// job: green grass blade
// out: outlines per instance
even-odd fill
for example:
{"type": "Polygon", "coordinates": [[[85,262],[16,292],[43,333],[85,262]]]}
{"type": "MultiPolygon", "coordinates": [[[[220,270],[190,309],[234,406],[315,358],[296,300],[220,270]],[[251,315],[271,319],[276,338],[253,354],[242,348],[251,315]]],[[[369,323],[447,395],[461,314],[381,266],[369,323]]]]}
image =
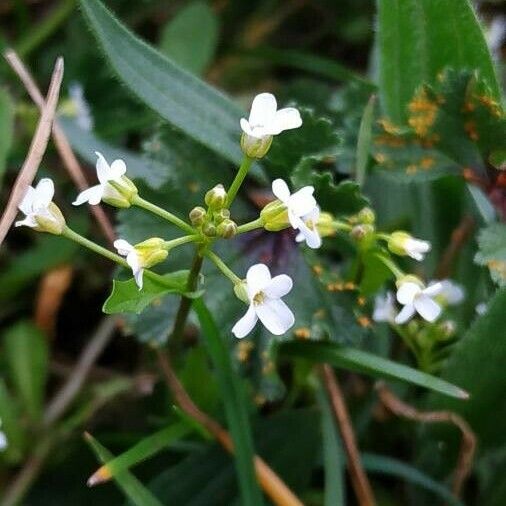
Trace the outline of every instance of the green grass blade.
{"type": "MultiPolygon", "coordinates": [[[[118,486],[129,499],[137,506],[163,506],[161,502],[156,499],[152,494],[137,478],[127,471],[122,471],[115,476],[115,480],[118,486]]],[[[99,461],[103,463],[112,459],[113,455],[109,450],[102,445],[94,438],[89,434],[85,434],[86,440],[96,455],[99,461]]]]}
{"type": "Polygon", "coordinates": [[[365,108],[361,121],[359,130],[357,143],[356,168],[356,180],[359,185],[362,186],[365,180],[368,159],[370,151],[372,136],[372,125],[374,116],[375,96],[374,94],[369,100],[365,108]]]}
{"type": "Polygon", "coordinates": [[[228,350],[212,317],[201,298],[193,301],[193,307],[198,317],[209,354],[215,367],[218,381],[222,394],[228,424],[235,450],[235,459],[242,499],[241,503],[245,506],[258,506],[263,504],[262,497],[255,475],[253,463],[254,453],[250,426],[244,397],[240,385],[240,379],[234,371],[228,350]]]}
{"type": "Polygon", "coordinates": [[[239,122],[242,112],[231,100],[190,73],[177,66],[159,52],[142,41],[131,32],[98,0],[81,0],[80,5],[87,21],[109,63],[123,83],[145,104],[165,119],[191,137],[232,162],[240,163],[242,156],[239,146],[240,131],[239,122]]]}
{"type": "Polygon", "coordinates": [[[188,434],[192,430],[185,424],[181,423],[177,423],[161,430],[149,436],[144,438],[125,452],[109,461],[93,474],[88,481],[88,485],[92,486],[115,477],[122,472],[143,461],[148,459],[162,450],[173,442],[178,440],[188,434]]]}
{"type": "Polygon", "coordinates": [[[354,348],[345,347],[329,342],[293,342],[280,343],[278,350],[279,356],[303,358],[315,362],[328,363],[334,366],[386,379],[401,381],[420,386],[445,395],[462,399],[468,399],[467,392],[452,384],[433,376],[409,367],[354,348]]]}
{"type": "Polygon", "coordinates": [[[392,458],[374,454],[368,454],[364,453],[362,456],[362,462],[366,470],[370,473],[377,473],[397,477],[433,493],[450,506],[463,506],[463,503],[453,496],[450,490],[419,470],[401,461],[392,458]]]}
{"type": "Polygon", "coordinates": [[[14,125],[14,106],[11,97],[5,89],[0,88],[0,131],[2,134],[0,137],[0,187],[1,185],[6,168],[7,157],[12,144],[14,125]]]}

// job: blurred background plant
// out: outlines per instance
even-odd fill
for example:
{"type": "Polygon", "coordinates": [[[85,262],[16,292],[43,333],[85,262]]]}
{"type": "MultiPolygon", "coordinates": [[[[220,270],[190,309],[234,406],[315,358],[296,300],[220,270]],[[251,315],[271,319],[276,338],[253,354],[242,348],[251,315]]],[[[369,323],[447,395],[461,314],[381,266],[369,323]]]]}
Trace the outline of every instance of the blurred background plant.
{"type": "MultiPolygon", "coordinates": [[[[232,182],[241,132],[216,123],[216,131],[206,130],[215,95],[191,81],[181,82],[180,68],[230,96],[229,111],[246,110],[257,92],[273,91],[281,104],[294,104],[303,112],[303,128],[276,140],[267,158],[253,172],[237,203],[237,215],[251,220],[269,199],[269,180],[281,176],[297,185],[314,184],[322,210],[347,215],[351,227],[370,225],[356,215],[367,202],[375,210],[376,226],[387,233],[401,228],[432,243],[432,250],[421,264],[402,257],[401,266],[427,280],[452,278],[463,289],[464,300],[449,306],[438,323],[427,325],[417,320],[401,327],[386,318],[373,319],[374,302],[392,273],[377,256],[347,234],[337,234],[317,253],[297,250],[291,232],[270,235],[264,232],[238,240],[220,251],[239,273],[258,260],[294,277],[295,288],[288,298],[297,318],[295,329],[277,347],[269,333],[258,329],[248,341],[235,341],[228,332],[242,310],[223,279],[206,271],[206,302],[219,330],[241,381],[237,387],[246,400],[256,450],[306,505],[339,504],[506,504],[506,441],[502,427],[506,414],[504,362],[506,358],[506,224],[506,128],[503,109],[505,16],[501,2],[361,0],[323,1],[108,1],[104,4],[127,27],[169,59],[167,67],[121,28],[97,0],[4,0],[0,6],[0,48],[13,48],[45,95],[57,55],[65,58],[65,75],[58,108],[59,125],[92,185],[96,150],[108,159],[123,158],[143,195],[185,217],[209,187],[232,182]],[[357,494],[356,475],[347,473],[346,448],[321,380],[329,372],[312,366],[320,362],[355,371],[338,373],[354,431],[375,499],[357,494]],[[341,353],[348,346],[440,376],[472,394],[465,403],[400,382],[376,391],[368,375],[397,375],[374,362],[341,353]],[[354,178],[363,193],[341,183],[354,178]]],[[[177,305],[173,296],[155,298],[141,314],[102,315],[114,271],[112,265],[61,239],[18,229],[10,232],[0,251],[0,489],[4,504],[124,504],[124,494],[111,484],[87,488],[85,480],[97,470],[101,462],[121,454],[97,481],[113,478],[134,504],[220,505],[241,503],[232,459],[214,443],[208,432],[173,404],[181,404],[167,389],[156,362],[157,349],[172,331],[177,305]]],[[[37,176],[55,179],[58,201],[71,227],[106,246],[116,233],[135,243],[153,235],[171,239],[158,220],[135,210],[115,212],[110,208],[91,214],[71,206],[82,178],[65,156],[50,142],[37,176]]],[[[36,127],[40,111],[13,70],[4,60],[0,65],[0,200],[6,203],[36,127]]],[[[220,380],[208,356],[209,339],[202,340],[203,310],[191,315],[181,340],[168,342],[177,375],[197,407],[227,425],[220,380]]],[[[167,262],[171,269],[188,267],[186,250],[176,251],[167,262]]]]}

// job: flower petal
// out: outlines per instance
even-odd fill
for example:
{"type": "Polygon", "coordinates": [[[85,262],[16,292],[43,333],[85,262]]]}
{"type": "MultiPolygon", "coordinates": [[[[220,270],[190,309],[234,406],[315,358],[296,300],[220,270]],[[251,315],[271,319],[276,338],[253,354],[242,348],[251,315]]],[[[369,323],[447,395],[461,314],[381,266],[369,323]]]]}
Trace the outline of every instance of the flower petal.
{"type": "Polygon", "coordinates": [[[431,284],[423,290],[423,293],[430,297],[433,297],[438,295],[444,292],[444,286],[442,282],[436,282],[431,284]]]}
{"type": "Polygon", "coordinates": [[[275,196],[282,202],[286,204],[290,197],[290,191],[288,185],[283,179],[279,178],[274,180],[272,184],[272,191],[275,196]]]}
{"type": "Polygon", "coordinates": [[[117,180],[121,178],[126,172],[126,166],[125,162],[121,159],[115,159],[110,166],[109,176],[109,180],[117,180]]]}
{"type": "Polygon", "coordinates": [[[261,93],[254,98],[250,111],[249,120],[250,127],[254,129],[257,126],[266,126],[273,123],[276,114],[277,104],[274,95],[267,93],[261,93]]]}
{"type": "Polygon", "coordinates": [[[298,110],[294,108],[285,108],[276,112],[275,114],[273,123],[267,126],[269,131],[269,134],[274,135],[280,134],[282,131],[297,128],[302,125],[302,120],[300,114],[298,110]]]}
{"type": "Polygon", "coordinates": [[[307,186],[300,189],[296,192],[290,196],[287,206],[298,216],[301,217],[310,214],[317,206],[316,200],[313,195],[314,191],[314,186],[307,186]]]}
{"type": "Polygon", "coordinates": [[[144,269],[140,268],[142,269],[137,270],[137,272],[134,272],[134,278],[140,292],[141,289],[142,291],[143,285],[143,275],[144,269]]]}
{"type": "Polygon", "coordinates": [[[37,226],[37,222],[35,221],[34,216],[33,214],[28,214],[24,220],[16,221],[15,223],[15,227],[23,226],[27,226],[31,228],[35,227],[37,226]]]}
{"type": "Polygon", "coordinates": [[[123,239],[116,239],[113,244],[114,246],[117,250],[120,255],[125,256],[127,255],[134,250],[134,246],[132,245],[127,241],[123,239]]]}
{"type": "Polygon", "coordinates": [[[414,306],[410,304],[406,305],[405,305],[395,318],[395,323],[399,324],[403,324],[405,323],[412,318],[416,311],[414,306]]]}
{"type": "Polygon", "coordinates": [[[243,317],[236,322],[232,329],[232,333],[238,338],[242,338],[249,334],[254,327],[258,319],[253,304],[251,304],[246,312],[243,317]]]}
{"type": "Polygon", "coordinates": [[[398,302],[404,305],[408,304],[412,304],[416,295],[420,293],[422,290],[418,284],[411,282],[403,282],[397,291],[397,298],[398,302]]]}
{"type": "Polygon", "coordinates": [[[298,228],[303,236],[307,245],[312,249],[316,249],[320,247],[322,243],[322,241],[316,226],[312,229],[308,227],[303,218],[298,228]]]}
{"type": "Polygon", "coordinates": [[[293,286],[293,282],[290,276],[284,274],[273,277],[270,282],[263,290],[264,292],[269,298],[278,299],[290,292],[293,286]]]}
{"type": "Polygon", "coordinates": [[[104,191],[104,187],[100,184],[89,188],[85,190],[78,195],[76,199],[72,204],[76,206],[87,202],[91,205],[95,205],[99,204],[102,198],[104,191]]]}
{"type": "Polygon", "coordinates": [[[110,179],[110,167],[103,155],[99,151],[95,152],[95,153],[98,158],[96,164],[97,178],[101,184],[105,184],[110,179]]]}
{"type": "Polygon", "coordinates": [[[53,181],[49,178],[44,178],[40,180],[35,189],[36,195],[36,200],[42,204],[47,207],[52,200],[54,196],[54,185],[53,181]]]}
{"type": "Polygon", "coordinates": [[[270,283],[271,279],[271,275],[268,267],[264,264],[255,264],[248,269],[246,277],[248,294],[250,298],[254,297],[257,293],[263,290],[270,283]]]}
{"type": "Polygon", "coordinates": [[[440,306],[430,297],[424,293],[421,293],[414,301],[414,305],[417,312],[427,321],[432,322],[436,320],[440,315],[442,310],[440,306]]]}
{"type": "Polygon", "coordinates": [[[25,214],[25,215],[29,215],[32,211],[34,202],[36,195],[35,189],[30,185],[27,189],[25,194],[21,202],[17,208],[25,214]]]}
{"type": "Polygon", "coordinates": [[[241,118],[240,120],[240,124],[241,128],[245,134],[250,136],[254,136],[253,132],[248,121],[244,118],[241,118]]]}
{"type": "Polygon", "coordinates": [[[255,309],[258,317],[264,326],[274,335],[283,335],[289,328],[293,326],[295,319],[293,314],[289,307],[280,299],[268,299],[262,304],[258,305],[255,309]]]}

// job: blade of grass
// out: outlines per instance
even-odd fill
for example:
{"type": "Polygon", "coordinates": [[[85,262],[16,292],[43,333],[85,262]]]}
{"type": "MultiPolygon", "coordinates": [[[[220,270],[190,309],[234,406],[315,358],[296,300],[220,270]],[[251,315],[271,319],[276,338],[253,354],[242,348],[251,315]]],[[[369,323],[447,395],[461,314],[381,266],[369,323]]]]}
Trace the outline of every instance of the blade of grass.
{"type": "MultiPolygon", "coordinates": [[[[118,486],[129,499],[137,506],[163,506],[161,502],[156,499],[152,494],[137,478],[127,471],[121,471],[115,476],[115,480],[118,486]]],[[[85,438],[99,460],[103,463],[113,458],[113,454],[88,433],[85,433],[85,438]]]]}
{"type": "Polygon", "coordinates": [[[412,368],[351,347],[345,347],[329,342],[285,342],[278,345],[278,354],[283,357],[292,357],[303,358],[318,363],[327,363],[334,366],[386,379],[402,381],[426,388],[445,395],[462,399],[469,399],[468,393],[462,389],[450,383],[412,368]]]}
{"type": "Polygon", "coordinates": [[[234,446],[235,459],[242,499],[241,504],[248,506],[258,506],[263,504],[262,496],[255,477],[253,461],[254,455],[252,436],[245,401],[240,386],[240,379],[236,374],[233,368],[229,353],[211,314],[201,299],[195,299],[192,304],[201,325],[206,345],[216,370],[217,378],[222,394],[228,423],[234,446]]]}
{"type": "Polygon", "coordinates": [[[368,159],[371,145],[372,133],[372,125],[374,114],[374,109],[376,96],[372,94],[364,110],[359,129],[357,144],[356,167],[356,180],[359,185],[362,186],[365,180],[368,159]]]}
{"type": "Polygon", "coordinates": [[[107,481],[115,477],[120,473],[149,458],[161,451],[173,442],[183,437],[192,430],[184,423],[177,423],[144,438],[132,447],[120,455],[114,458],[101,467],[88,479],[87,483],[90,487],[107,481]]]}

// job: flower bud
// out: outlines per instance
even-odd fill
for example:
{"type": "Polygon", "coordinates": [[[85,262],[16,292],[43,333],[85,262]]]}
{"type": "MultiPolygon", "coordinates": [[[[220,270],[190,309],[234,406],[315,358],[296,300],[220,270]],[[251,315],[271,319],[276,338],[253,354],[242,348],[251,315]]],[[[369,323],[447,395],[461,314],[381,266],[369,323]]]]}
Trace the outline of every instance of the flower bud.
{"type": "Polygon", "coordinates": [[[209,237],[215,237],[217,233],[216,226],[212,223],[205,223],[202,228],[202,232],[205,233],[203,234],[209,237]]]}
{"type": "Polygon", "coordinates": [[[227,209],[223,208],[213,214],[214,221],[218,224],[230,218],[230,211],[227,209]]]}
{"type": "Polygon", "coordinates": [[[364,207],[357,215],[358,221],[363,224],[367,224],[371,225],[375,223],[375,221],[376,217],[374,212],[371,208],[367,207],[364,207]]]}
{"type": "Polygon", "coordinates": [[[196,207],[195,207],[190,211],[189,216],[191,223],[195,226],[199,226],[203,224],[205,220],[206,215],[206,211],[203,207],[199,206],[198,206],[196,207]]]}
{"type": "Polygon", "coordinates": [[[272,201],[264,207],[260,213],[260,216],[263,221],[264,228],[269,231],[280,231],[290,226],[288,218],[288,213],[286,205],[279,200],[272,201]]]}
{"type": "Polygon", "coordinates": [[[139,259],[140,265],[144,268],[149,268],[156,264],[161,262],[167,258],[168,252],[165,246],[166,241],[160,238],[151,238],[135,245],[134,247],[139,259]]]}
{"type": "Polygon", "coordinates": [[[220,223],[217,228],[217,235],[226,239],[234,237],[237,232],[237,226],[235,222],[229,219],[226,219],[220,223]]]}
{"type": "Polygon", "coordinates": [[[120,208],[127,208],[131,206],[134,197],[138,195],[138,190],[134,183],[126,176],[121,176],[120,180],[112,180],[107,182],[102,200],[110,205],[120,208]]]}
{"type": "Polygon", "coordinates": [[[213,188],[206,193],[205,197],[205,201],[206,205],[213,209],[219,209],[223,208],[226,203],[227,199],[227,193],[224,188],[222,184],[218,184],[213,188]]]}
{"type": "Polygon", "coordinates": [[[409,256],[419,261],[423,260],[425,254],[432,248],[429,242],[420,240],[413,237],[408,233],[403,231],[395,231],[390,236],[388,243],[388,249],[393,253],[402,256],[409,256]]]}
{"type": "Polygon", "coordinates": [[[273,136],[266,136],[259,138],[254,137],[243,133],[241,137],[241,148],[244,154],[248,157],[258,159],[262,158],[266,155],[269,150],[272,143],[273,136]]]}
{"type": "Polygon", "coordinates": [[[401,277],[396,280],[396,285],[398,289],[402,284],[407,283],[414,283],[420,286],[420,288],[425,288],[425,284],[424,283],[420,278],[416,276],[411,274],[407,274],[407,275],[401,277]]]}
{"type": "Polygon", "coordinates": [[[34,216],[35,221],[38,225],[34,228],[38,231],[45,232],[57,235],[61,234],[66,224],[65,219],[63,215],[57,205],[52,202],[50,202],[47,207],[46,211],[38,213],[34,216]]]}
{"type": "Polygon", "coordinates": [[[333,215],[327,212],[321,212],[318,220],[317,227],[318,232],[321,237],[327,237],[335,235],[335,228],[333,224],[334,219],[333,215]]]}
{"type": "Polygon", "coordinates": [[[234,284],[234,292],[237,298],[246,303],[247,304],[249,304],[249,300],[247,288],[247,284],[245,280],[244,280],[239,283],[234,284]]]}
{"type": "Polygon", "coordinates": [[[367,224],[361,224],[353,227],[350,233],[351,237],[357,241],[360,242],[371,236],[374,232],[374,226],[367,224]]]}
{"type": "Polygon", "coordinates": [[[457,330],[457,325],[455,321],[451,320],[445,320],[439,324],[439,328],[441,331],[441,335],[439,336],[440,340],[444,340],[449,339],[454,336],[457,330]]]}

